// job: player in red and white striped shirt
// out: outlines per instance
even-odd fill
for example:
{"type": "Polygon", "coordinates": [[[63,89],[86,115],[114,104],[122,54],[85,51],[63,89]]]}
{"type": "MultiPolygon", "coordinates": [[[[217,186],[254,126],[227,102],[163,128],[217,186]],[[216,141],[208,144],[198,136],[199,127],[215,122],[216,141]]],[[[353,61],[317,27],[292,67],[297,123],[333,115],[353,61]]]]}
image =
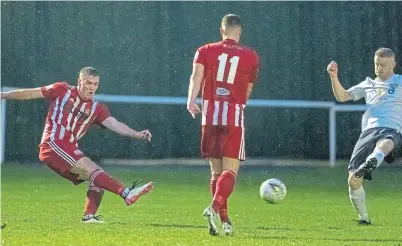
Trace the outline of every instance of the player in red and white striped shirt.
{"type": "Polygon", "coordinates": [[[242,30],[241,19],[236,15],[229,14],[223,17],[220,29],[223,41],[207,44],[199,48],[196,53],[193,64],[193,70],[190,80],[187,108],[193,117],[198,113],[202,113],[201,155],[209,160],[212,172],[210,186],[213,199],[211,206],[204,210],[204,216],[209,220],[209,233],[215,235],[217,231],[215,220],[216,213],[219,213],[223,224],[223,234],[231,234],[232,230],[227,211],[227,200],[234,187],[239,166],[241,161],[245,160],[245,144],[244,109],[257,77],[259,65],[259,57],[255,51],[239,43],[242,30]],[[195,101],[202,88],[202,111],[195,101]]]}
{"type": "Polygon", "coordinates": [[[89,181],[84,213],[82,221],[86,223],[103,223],[96,214],[103,195],[104,189],[121,196],[129,207],[142,195],[150,191],[153,186],[152,181],[140,187],[126,187],[103,171],[98,165],[85,156],[78,146],[78,140],[82,138],[91,125],[96,124],[109,129],[123,136],[131,137],[135,139],[151,141],[151,133],[147,130],[137,132],[111,116],[107,107],[93,98],[99,85],[99,75],[96,69],[88,66],[80,70],[78,81],[78,86],[72,86],[64,82],[59,82],[46,86],[30,89],[23,89],[9,92],[1,93],[1,99],[8,99],[25,100],[43,98],[49,99],[50,105],[40,146],[39,159],[51,169],[61,176],[69,180],[76,185],[85,181],[89,181]]]}

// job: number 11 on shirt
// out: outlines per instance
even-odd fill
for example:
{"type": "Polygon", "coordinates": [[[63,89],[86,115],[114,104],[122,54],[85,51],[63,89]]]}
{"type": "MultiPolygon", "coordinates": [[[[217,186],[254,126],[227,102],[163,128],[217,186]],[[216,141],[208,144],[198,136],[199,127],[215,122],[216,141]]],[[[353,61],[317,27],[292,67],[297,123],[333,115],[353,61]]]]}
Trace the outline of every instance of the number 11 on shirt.
{"type": "MultiPolygon", "coordinates": [[[[228,76],[226,82],[233,85],[235,77],[239,61],[239,57],[238,56],[234,56],[229,60],[230,64],[230,67],[228,76]]],[[[224,53],[222,53],[222,54],[218,56],[219,64],[216,81],[223,82],[224,74],[228,56],[228,54],[224,53]]]]}

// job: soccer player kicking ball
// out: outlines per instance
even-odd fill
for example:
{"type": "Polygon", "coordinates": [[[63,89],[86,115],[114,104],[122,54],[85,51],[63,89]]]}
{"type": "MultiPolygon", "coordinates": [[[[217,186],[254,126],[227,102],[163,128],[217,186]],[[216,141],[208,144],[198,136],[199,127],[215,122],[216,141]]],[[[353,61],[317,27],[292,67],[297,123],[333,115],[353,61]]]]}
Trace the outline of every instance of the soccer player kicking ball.
{"type": "Polygon", "coordinates": [[[364,179],[371,180],[371,173],[376,168],[384,161],[391,163],[395,160],[394,151],[400,148],[401,144],[402,112],[402,76],[392,73],[396,65],[394,53],[391,49],[385,48],[380,48],[375,52],[374,63],[376,78],[372,79],[368,77],[363,81],[347,90],[344,89],[338,79],[338,68],[337,63],[333,61],[328,65],[327,70],[330,76],[334,95],[339,102],[343,102],[351,100],[358,100],[364,97],[368,108],[362,118],[362,131],[356,144],[351,157],[348,168],[349,172],[348,185],[349,183],[349,195],[352,203],[359,216],[358,224],[371,225],[365,201],[366,197],[362,184],[364,179]]]}
{"type": "Polygon", "coordinates": [[[216,220],[218,212],[222,223],[222,234],[227,235],[232,234],[232,228],[227,209],[227,201],[234,188],[240,163],[245,160],[245,143],[244,108],[257,78],[259,63],[259,58],[256,51],[239,44],[242,28],[241,19],[236,15],[230,14],[223,17],[220,30],[223,41],[207,44],[199,48],[196,52],[193,64],[193,69],[189,85],[187,108],[194,119],[201,110],[195,102],[202,85],[202,118],[201,154],[204,158],[209,159],[211,170],[210,190],[213,197],[212,202],[203,212],[204,217],[208,220],[210,235],[217,235],[217,227],[216,220]]]}
{"type": "Polygon", "coordinates": [[[97,124],[123,136],[131,137],[135,139],[151,141],[151,133],[147,130],[137,132],[112,117],[105,105],[94,100],[94,96],[99,84],[99,75],[96,69],[89,67],[80,69],[78,80],[78,86],[72,86],[64,82],[59,82],[46,86],[29,89],[24,89],[1,93],[1,99],[27,100],[41,98],[45,98],[51,101],[40,146],[39,159],[53,171],[77,185],[85,181],[89,181],[84,213],[82,223],[104,223],[96,214],[105,189],[122,197],[129,207],[136,202],[138,198],[147,193],[154,187],[152,181],[140,187],[136,182],[131,188],[125,186],[109,175],[81,152],[78,146],[78,140],[82,138],[92,124],[97,124]]]}

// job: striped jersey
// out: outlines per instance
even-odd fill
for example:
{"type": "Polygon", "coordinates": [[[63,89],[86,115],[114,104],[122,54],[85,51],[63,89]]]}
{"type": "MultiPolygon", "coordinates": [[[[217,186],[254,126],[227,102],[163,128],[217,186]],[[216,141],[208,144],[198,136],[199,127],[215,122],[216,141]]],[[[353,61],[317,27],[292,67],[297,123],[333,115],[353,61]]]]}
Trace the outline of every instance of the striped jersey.
{"type": "Polygon", "coordinates": [[[41,87],[43,96],[50,101],[50,105],[46,120],[45,126],[42,138],[41,143],[52,141],[64,141],[76,144],[79,139],[82,138],[90,126],[94,123],[101,125],[104,120],[110,116],[109,111],[106,106],[93,99],[88,100],[84,100],[79,96],[77,88],[64,82],[56,82],[56,83],[46,86],[41,87]]]}
{"type": "Polygon", "coordinates": [[[220,42],[207,44],[197,49],[193,63],[198,63],[204,65],[204,74],[202,84],[202,125],[235,126],[240,127],[244,127],[244,109],[246,105],[248,84],[253,83],[257,80],[259,65],[259,59],[258,55],[254,50],[242,45],[231,39],[226,39],[220,42]]]}

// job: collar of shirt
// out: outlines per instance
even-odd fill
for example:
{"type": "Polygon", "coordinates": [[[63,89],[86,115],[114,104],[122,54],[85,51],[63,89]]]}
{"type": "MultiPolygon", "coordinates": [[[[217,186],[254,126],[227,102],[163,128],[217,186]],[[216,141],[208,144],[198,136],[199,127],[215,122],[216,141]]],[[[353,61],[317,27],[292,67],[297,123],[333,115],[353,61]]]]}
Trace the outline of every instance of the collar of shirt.
{"type": "Polygon", "coordinates": [[[387,80],[383,81],[379,80],[377,76],[375,79],[375,81],[378,81],[376,82],[387,84],[393,80],[395,74],[393,73],[387,80]]]}
{"type": "Polygon", "coordinates": [[[92,99],[83,99],[81,96],[79,90],[78,92],[78,87],[76,86],[75,85],[73,90],[75,90],[77,94],[77,95],[81,101],[86,102],[92,101],[92,99]]]}

